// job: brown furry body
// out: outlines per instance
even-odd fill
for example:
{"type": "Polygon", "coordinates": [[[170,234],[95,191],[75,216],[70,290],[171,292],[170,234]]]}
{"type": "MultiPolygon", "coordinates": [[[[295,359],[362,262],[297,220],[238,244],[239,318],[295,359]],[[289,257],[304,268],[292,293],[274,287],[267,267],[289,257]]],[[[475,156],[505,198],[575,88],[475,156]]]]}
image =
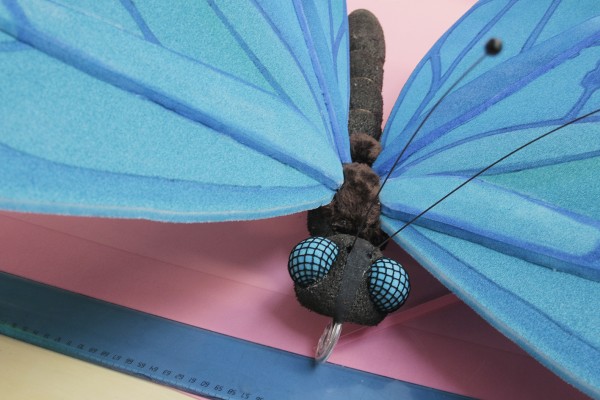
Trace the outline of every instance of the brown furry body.
{"type": "Polygon", "coordinates": [[[348,126],[350,137],[352,163],[344,165],[344,183],[330,204],[308,212],[308,227],[311,235],[327,237],[337,234],[357,235],[377,246],[388,237],[381,231],[379,222],[380,206],[377,196],[380,185],[380,178],[370,167],[381,151],[381,146],[378,140],[381,134],[381,125],[383,105],[381,90],[383,79],[383,65],[385,58],[385,47],[382,29],[374,15],[365,10],[356,10],[349,16],[350,44],[350,88],[350,108],[348,126]]]}
{"type": "MultiPolygon", "coordinates": [[[[367,163],[354,162],[344,165],[344,183],[335,196],[331,203],[309,212],[308,217],[308,228],[311,235],[328,237],[337,234],[357,235],[367,240],[376,246],[386,239],[387,235],[381,231],[379,219],[380,213],[380,205],[377,195],[380,185],[380,178],[367,163]]],[[[367,149],[366,153],[372,153],[373,149],[367,149]]]]}

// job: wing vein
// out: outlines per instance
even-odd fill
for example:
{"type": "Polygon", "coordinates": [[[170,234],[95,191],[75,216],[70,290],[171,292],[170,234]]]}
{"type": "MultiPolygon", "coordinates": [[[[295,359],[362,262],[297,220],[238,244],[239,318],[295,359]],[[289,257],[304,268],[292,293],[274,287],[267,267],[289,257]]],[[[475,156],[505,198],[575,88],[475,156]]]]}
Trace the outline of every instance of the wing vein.
{"type": "Polygon", "coordinates": [[[297,111],[300,112],[297,106],[291,98],[265,66],[251,49],[224,14],[218,6],[213,0],[209,0],[211,7],[223,24],[228,30],[239,45],[272,88],[282,97],[282,99],[297,111]]]}
{"type": "Polygon", "coordinates": [[[129,14],[139,28],[145,39],[152,43],[162,45],[158,39],[151,30],[135,5],[131,0],[120,0],[122,5],[129,14]]]}
{"type": "MultiPolygon", "coordinates": [[[[435,96],[440,92],[440,88],[444,85],[466,55],[483,37],[513,6],[518,0],[511,0],[502,10],[481,29],[455,59],[445,72],[441,74],[441,69],[439,53],[451,31],[448,31],[440,40],[431,51],[429,59],[432,61],[432,70],[435,71],[435,68],[439,68],[438,74],[442,76],[440,78],[434,73],[429,91],[420,104],[409,121],[406,126],[411,126],[416,123],[418,119],[422,117],[424,110],[431,102],[435,96]],[[437,62],[437,66],[433,65],[437,62]]],[[[465,14],[464,18],[476,9],[476,7],[465,14]]],[[[407,152],[407,158],[411,153],[407,152]]]]}
{"type": "Polygon", "coordinates": [[[535,42],[536,42],[543,29],[547,24],[547,23],[560,3],[560,0],[555,0],[551,3],[546,12],[542,17],[523,46],[521,52],[525,51],[534,46],[535,42]]]}

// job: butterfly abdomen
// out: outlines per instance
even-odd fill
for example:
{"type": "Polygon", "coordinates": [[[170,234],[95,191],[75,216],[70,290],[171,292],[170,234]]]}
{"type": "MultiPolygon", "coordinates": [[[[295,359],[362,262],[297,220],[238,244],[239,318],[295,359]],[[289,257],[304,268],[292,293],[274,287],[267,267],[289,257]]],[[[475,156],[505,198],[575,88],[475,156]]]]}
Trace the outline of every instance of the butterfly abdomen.
{"type": "Polygon", "coordinates": [[[350,135],[361,133],[366,134],[378,140],[381,134],[383,103],[381,91],[383,80],[383,66],[385,59],[385,43],[382,29],[376,17],[370,12],[366,10],[356,10],[349,15],[350,47],[350,72],[351,84],[349,120],[348,126],[350,135]]]}
{"type": "Polygon", "coordinates": [[[374,15],[366,10],[357,10],[349,15],[350,43],[350,106],[348,126],[350,137],[351,152],[353,163],[344,165],[344,183],[330,204],[308,212],[308,227],[311,235],[328,237],[337,234],[358,235],[376,245],[382,242],[387,236],[381,230],[379,224],[380,207],[377,196],[381,179],[370,167],[382,150],[378,140],[381,134],[383,102],[381,93],[383,78],[383,65],[385,58],[385,46],[382,29],[374,15]]]}

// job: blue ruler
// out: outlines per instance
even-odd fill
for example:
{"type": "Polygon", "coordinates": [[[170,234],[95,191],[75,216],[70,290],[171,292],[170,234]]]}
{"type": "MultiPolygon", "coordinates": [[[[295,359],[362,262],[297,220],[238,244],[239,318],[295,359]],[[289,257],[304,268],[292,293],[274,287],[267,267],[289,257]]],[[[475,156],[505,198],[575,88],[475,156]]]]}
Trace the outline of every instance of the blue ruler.
{"type": "Polygon", "coordinates": [[[195,394],[216,399],[274,400],[285,399],[379,399],[434,399],[439,400],[460,399],[464,397],[332,364],[316,365],[311,358],[305,357],[183,324],[38,283],[8,274],[0,273],[0,333],[42,347],[195,394]]]}

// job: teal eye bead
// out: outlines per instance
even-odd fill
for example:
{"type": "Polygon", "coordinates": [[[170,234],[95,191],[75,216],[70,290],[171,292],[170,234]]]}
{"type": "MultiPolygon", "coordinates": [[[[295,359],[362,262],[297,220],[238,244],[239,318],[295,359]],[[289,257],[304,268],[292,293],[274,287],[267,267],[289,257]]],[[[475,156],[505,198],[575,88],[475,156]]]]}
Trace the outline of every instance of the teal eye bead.
{"type": "Polygon", "coordinates": [[[389,313],[396,310],[402,306],[408,297],[410,290],[409,278],[407,273],[400,264],[393,260],[386,258],[380,258],[372,264],[368,274],[368,285],[371,298],[376,307],[380,312],[389,313]]]}
{"type": "Polygon", "coordinates": [[[317,282],[326,276],[336,259],[338,254],[338,248],[336,244],[327,238],[321,237],[311,237],[301,242],[295,246],[290,255],[288,265],[288,270],[291,277],[294,282],[302,287],[307,287],[317,282]]]}

